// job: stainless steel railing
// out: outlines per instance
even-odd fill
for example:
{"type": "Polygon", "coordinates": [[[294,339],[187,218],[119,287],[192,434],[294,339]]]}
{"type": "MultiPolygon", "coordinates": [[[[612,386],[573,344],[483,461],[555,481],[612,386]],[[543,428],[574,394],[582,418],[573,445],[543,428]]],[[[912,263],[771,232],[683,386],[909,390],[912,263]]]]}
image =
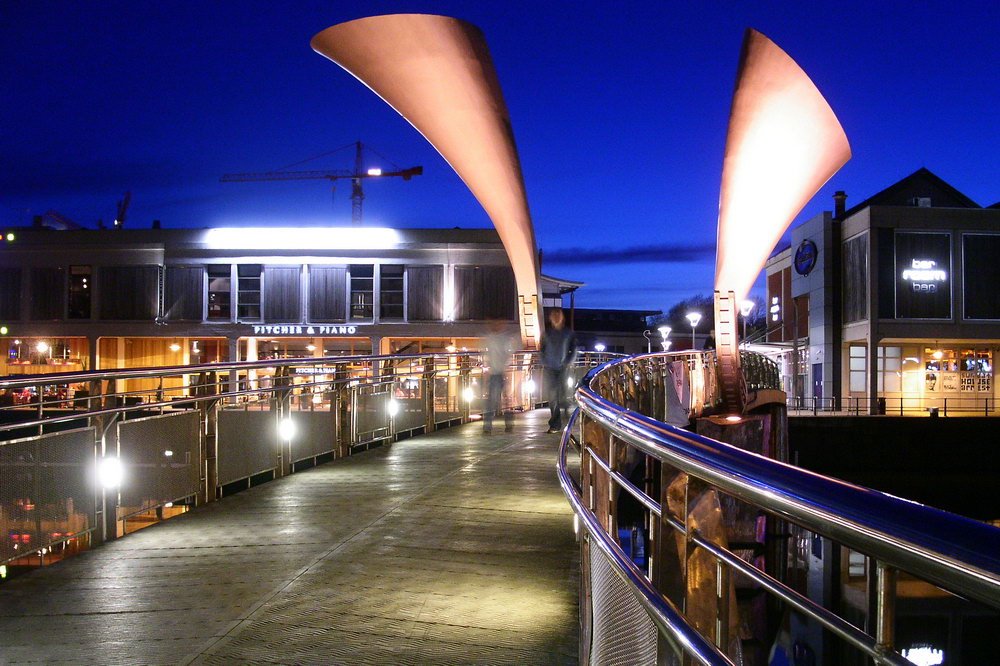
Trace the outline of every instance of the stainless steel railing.
{"type": "MultiPolygon", "coordinates": [[[[282,476],[318,462],[349,455],[372,444],[480,418],[486,385],[479,353],[459,353],[276,359],[257,361],[78,372],[0,378],[0,578],[10,566],[36,566],[134,530],[138,519],[156,521],[249,485],[282,476]],[[98,483],[100,471],[113,462],[125,469],[116,486],[98,483]],[[299,433],[292,436],[278,427],[288,419],[296,423],[299,433]]],[[[530,409],[545,398],[544,375],[535,369],[535,354],[521,351],[512,357],[505,409],[530,409]]],[[[582,354],[579,373],[613,356],[582,354]]]]}
{"type": "MultiPolygon", "coordinates": [[[[690,662],[705,664],[741,663],[728,628],[732,623],[734,577],[741,575],[769,593],[779,603],[802,614],[878,664],[909,664],[893,647],[897,579],[906,574],[959,596],[1000,610],[1000,530],[992,526],[803,470],[663,423],[665,390],[673,389],[668,370],[672,354],[656,354],[610,362],[588,373],[575,393],[579,408],[562,440],[558,470],[561,485],[585,533],[583,566],[597,570],[598,553],[633,596],[633,606],[616,601],[616,613],[642,611],[658,630],[657,663],[690,662]],[[827,539],[868,558],[870,615],[867,630],[855,626],[832,608],[827,608],[741,557],[711,530],[712,516],[688,501],[705,489],[827,539]],[[642,507],[649,533],[645,553],[653,553],[644,567],[637,566],[617,538],[616,503],[627,494],[642,507]],[[642,489],[625,475],[625,461],[638,459],[646,465],[646,480],[642,489]],[[654,467],[680,481],[669,489],[675,504],[667,507],[668,487],[656,487],[654,467]],[[580,479],[573,478],[567,456],[574,445],[580,450],[580,479]],[[691,582],[697,560],[703,581],[691,582]],[[625,396],[632,410],[608,398],[625,396]],[[671,560],[679,571],[664,571],[671,560]],[[636,385],[653,397],[637,394],[636,385]]],[[[583,625],[594,628],[602,622],[595,592],[583,625]]],[[[583,651],[584,660],[608,648],[590,643],[583,651]]],[[[731,504],[715,502],[715,512],[731,509],[731,504]]],[[[594,573],[592,586],[607,587],[594,573]]]]}

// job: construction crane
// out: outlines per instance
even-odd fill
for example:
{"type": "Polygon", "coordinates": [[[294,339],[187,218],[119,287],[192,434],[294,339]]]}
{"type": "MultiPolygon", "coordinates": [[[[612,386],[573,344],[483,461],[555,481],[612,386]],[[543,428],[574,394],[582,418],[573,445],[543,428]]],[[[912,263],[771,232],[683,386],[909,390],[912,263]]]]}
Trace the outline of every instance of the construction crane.
{"type": "MultiPolygon", "coordinates": [[[[355,146],[355,165],[353,170],[336,170],[292,171],[281,169],[276,171],[226,174],[221,177],[220,182],[282,181],[287,180],[325,180],[334,181],[344,179],[350,179],[352,183],[352,224],[359,227],[362,223],[362,203],[364,199],[362,180],[369,178],[402,177],[404,181],[423,173],[422,166],[385,171],[380,168],[363,169],[363,145],[360,140],[331,152],[337,152],[351,145],[355,146]]],[[[326,153],[317,157],[331,154],[326,153]]]]}

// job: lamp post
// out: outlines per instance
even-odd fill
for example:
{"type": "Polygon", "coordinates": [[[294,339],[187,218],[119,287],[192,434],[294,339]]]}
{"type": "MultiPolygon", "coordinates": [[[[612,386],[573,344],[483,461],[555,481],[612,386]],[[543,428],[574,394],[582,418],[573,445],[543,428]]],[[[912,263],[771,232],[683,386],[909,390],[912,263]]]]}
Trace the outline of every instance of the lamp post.
{"type": "Polygon", "coordinates": [[[643,331],[643,335],[647,341],[647,353],[651,353],[651,340],[650,336],[651,334],[651,330],[647,329],[643,331]]]}
{"type": "Polygon", "coordinates": [[[661,336],[661,343],[664,351],[668,351],[670,344],[668,338],[670,333],[672,329],[668,326],[662,326],[658,328],[658,330],[661,336]]]}
{"type": "Polygon", "coordinates": [[[692,329],[692,350],[694,350],[696,346],[695,339],[695,330],[702,317],[701,313],[695,312],[689,312],[686,316],[691,325],[692,329]]]}
{"type": "Polygon", "coordinates": [[[740,302],[740,313],[743,318],[743,336],[744,344],[746,344],[747,338],[746,327],[747,329],[747,319],[756,304],[751,300],[747,299],[740,302]]]}

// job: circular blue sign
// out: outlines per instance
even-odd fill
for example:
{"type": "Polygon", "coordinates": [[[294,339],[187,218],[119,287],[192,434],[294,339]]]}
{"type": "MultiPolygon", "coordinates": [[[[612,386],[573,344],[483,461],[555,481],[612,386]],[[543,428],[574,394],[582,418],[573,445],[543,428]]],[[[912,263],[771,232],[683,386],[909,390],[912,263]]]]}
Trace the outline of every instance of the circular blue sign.
{"type": "Polygon", "coordinates": [[[814,267],[816,263],[818,255],[817,247],[813,241],[806,239],[800,245],[797,249],[794,258],[794,266],[797,273],[804,276],[808,274],[814,267]]]}

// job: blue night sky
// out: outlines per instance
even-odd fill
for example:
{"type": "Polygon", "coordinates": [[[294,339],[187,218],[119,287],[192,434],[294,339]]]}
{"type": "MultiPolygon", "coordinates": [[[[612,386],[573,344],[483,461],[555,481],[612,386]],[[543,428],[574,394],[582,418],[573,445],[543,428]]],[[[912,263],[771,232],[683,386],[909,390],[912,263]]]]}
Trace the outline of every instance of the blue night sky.
{"type": "MultiPolygon", "coordinates": [[[[485,31],[512,117],[545,273],[586,282],[576,301],[581,306],[665,309],[682,298],[712,291],[719,180],[729,106],[743,31],[752,26],[772,38],[808,72],[843,122],[855,156],[805,208],[802,219],[831,208],[833,190],[847,190],[849,207],[924,165],[983,206],[999,200],[1000,4],[994,2],[748,2],[744,3],[508,2],[3,2],[0,12],[0,226],[30,224],[32,216],[54,210],[88,227],[113,220],[117,201],[132,191],[128,227],[146,227],[156,218],[166,227],[350,224],[350,182],[340,180],[333,194],[325,181],[220,184],[221,173],[277,169],[361,139],[400,167],[423,165],[423,177],[366,182],[366,226],[427,227],[488,227],[489,220],[457,176],[408,123],[344,71],[309,49],[309,38],[330,25],[368,15],[402,12],[442,13],[468,20],[485,31]]],[[[296,168],[350,169],[352,152],[342,151],[296,168]]]]}

